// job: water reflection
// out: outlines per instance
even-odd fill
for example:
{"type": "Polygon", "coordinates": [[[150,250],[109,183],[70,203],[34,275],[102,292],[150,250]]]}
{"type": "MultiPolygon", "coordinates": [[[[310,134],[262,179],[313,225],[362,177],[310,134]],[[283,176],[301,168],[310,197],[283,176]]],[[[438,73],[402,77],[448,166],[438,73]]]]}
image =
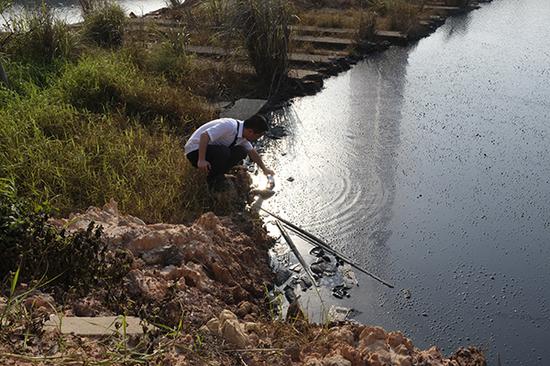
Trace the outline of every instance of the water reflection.
{"type": "MultiPolygon", "coordinates": [[[[545,163],[549,155],[550,77],[549,67],[550,31],[546,17],[550,12],[550,2],[543,0],[511,0],[490,3],[480,10],[450,20],[435,33],[409,49],[391,49],[326,82],[326,89],[316,96],[300,99],[279,119],[291,118],[295,135],[277,143],[279,147],[268,153],[278,169],[279,193],[269,202],[270,208],[319,235],[374,272],[397,284],[397,289],[391,292],[365,277],[345,304],[359,310],[358,320],[404,331],[419,347],[441,346],[447,354],[465,343],[485,347],[491,365],[499,352],[504,365],[546,365],[542,358],[550,324],[550,219],[550,165],[545,163]],[[407,298],[400,290],[410,290],[407,298]]],[[[326,294],[329,303],[340,303],[326,294]]]]}
{"type": "Polygon", "coordinates": [[[472,13],[467,13],[453,17],[446,20],[445,33],[444,31],[446,41],[450,40],[452,37],[464,35],[467,31],[469,27],[472,15],[472,13]]]}
{"type": "Polygon", "coordinates": [[[400,131],[402,98],[406,75],[408,51],[397,48],[371,58],[355,68],[350,78],[350,90],[363,90],[362,93],[352,94],[350,101],[350,117],[355,120],[351,129],[357,138],[348,145],[349,159],[347,163],[350,167],[352,184],[360,184],[362,199],[357,203],[349,218],[346,232],[341,233],[344,242],[342,246],[362,264],[387,277],[392,275],[387,273],[387,261],[391,258],[388,254],[389,248],[386,244],[393,234],[388,226],[392,216],[395,197],[396,150],[400,143],[400,131]]]}
{"type": "MultiPolygon", "coordinates": [[[[68,23],[76,23],[82,21],[82,17],[79,0],[44,0],[44,4],[51,9],[56,17],[65,21],[68,23]]],[[[139,16],[161,8],[166,7],[166,0],[117,0],[116,3],[120,4],[127,15],[131,12],[139,16]]],[[[39,9],[42,5],[42,1],[32,0],[15,0],[13,5],[8,12],[9,17],[18,14],[19,14],[25,9],[39,9]]]]}

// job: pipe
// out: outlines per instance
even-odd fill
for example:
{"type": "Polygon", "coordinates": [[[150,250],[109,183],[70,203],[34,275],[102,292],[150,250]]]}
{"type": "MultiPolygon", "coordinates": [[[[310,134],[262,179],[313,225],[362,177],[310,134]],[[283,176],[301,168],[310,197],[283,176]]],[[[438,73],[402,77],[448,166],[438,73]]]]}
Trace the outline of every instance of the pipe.
{"type": "Polygon", "coordinates": [[[291,248],[304,269],[304,270],[308,275],[312,281],[313,284],[317,287],[319,287],[319,285],[315,279],[303,257],[302,257],[294,243],[283,226],[280,221],[277,220],[276,223],[282,235],[287,242],[291,248]]]}
{"type": "Polygon", "coordinates": [[[263,211],[272,216],[286,225],[291,229],[299,234],[300,234],[310,241],[322,247],[337,257],[346,262],[358,270],[374,279],[390,288],[394,288],[394,285],[391,284],[370,272],[362,268],[343,255],[343,254],[334,249],[328,244],[321,239],[306,231],[284,219],[262,208],[259,209],[263,211]]]}

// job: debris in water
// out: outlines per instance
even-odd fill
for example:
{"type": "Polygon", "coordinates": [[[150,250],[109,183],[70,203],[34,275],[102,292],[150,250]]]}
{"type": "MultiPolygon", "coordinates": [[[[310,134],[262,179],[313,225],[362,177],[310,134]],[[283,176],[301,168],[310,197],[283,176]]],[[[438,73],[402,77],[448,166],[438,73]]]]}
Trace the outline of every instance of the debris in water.
{"type": "Polygon", "coordinates": [[[348,316],[351,312],[351,309],[344,307],[332,305],[329,310],[327,315],[329,323],[330,322],[341,322],[345,321],[348,316]]]}
{"type": "Polygon", "coordinates": [[[342,273],[344,283],[345,283],[348,288],[352,288],[354,286],[359,286],[359,283],[355,275],[355,273],[352,269],[350,265],[346,264],[339,267],[342,273]]]}
{"type": "Polygon", "coordinates": [[[348,293],[348,289],[345,284],[335,286],[332,290],[332,295],[336,297],[337,298],[341,299],[345,297],[350,297],[350,294],[348,293]]]}
{"type": "Polygon", "coordinates": [[[317,257],[321,257],[326,254],[325,253],[324,250],[320,247],[313,247],[315,248],[311,249],[309,253],[317,257]]]}
{"type": "Polygon", "coordinates": [[[284,289],[284,293],[286,300],[290,303],[292,303],[298,299],[298,298],[294,291],[294,288],[290,286],[286,286],[284,289]]]}
{"type": "Polygon", "coordinates": [[[313,285],[310,279],[306,276],[302,276],[299,281],[302,291],[306,291],[308,289],[313,285]]]}

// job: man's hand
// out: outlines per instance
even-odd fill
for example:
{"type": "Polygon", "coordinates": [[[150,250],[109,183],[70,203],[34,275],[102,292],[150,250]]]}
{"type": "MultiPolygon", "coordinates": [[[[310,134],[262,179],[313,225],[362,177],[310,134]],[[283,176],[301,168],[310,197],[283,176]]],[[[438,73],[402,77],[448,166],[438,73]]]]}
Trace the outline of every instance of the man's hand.
{"type": "Polygon", "coordinates": [[[275,175],[275,172],[272,170],[268,168],[264,168],[266,169],[263,169],[263,172],[266,176],[271,175],[275,175]]]}
{"type": "Polygon", "coordinates": [[[201,170],[207,173],[210,171],[211,166],[209,162],[205,160],[199,160],[197,163],[197,167],[201,170]]]}

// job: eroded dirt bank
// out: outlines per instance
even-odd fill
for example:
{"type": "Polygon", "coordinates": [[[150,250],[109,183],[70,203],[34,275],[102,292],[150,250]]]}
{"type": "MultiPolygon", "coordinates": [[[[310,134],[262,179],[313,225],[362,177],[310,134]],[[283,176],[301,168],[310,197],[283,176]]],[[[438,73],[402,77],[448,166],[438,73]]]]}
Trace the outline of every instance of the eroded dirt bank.
{"type": "Polygon", "coordinates": [[[92,222],[102,226],[104,239],[108,242],[110,250],[123,249],[131,254],[131,265],[122,283],[108,290],[100,288],[82,299],[70,294],[48,293],[34,290],[22,305],[37,323],[37,336],[16,333],[0,345],[0,357],[2,365],[44,364],[136,364],[187,365],[317,365],[321,366],[396,365],[486,365],[483,354],[477,348],[461,349],[448,359],[434,347],[427,350],[418,350],[410,340],[398,332],[387,332],[379,327],[348,323],[324,325],[312,325],[303,320],[298,309],[285,321],[274,321],[273,308],[265,296],[272,279],[268,261],[267,250],[271,243],[260,223],[245,214],[237,214],[231,217],[218,217],[211,213],[204,214],[191,225],[146,224],[138,218],[121,214],[113,201],[101,209],[92,207],[67,219],[58,220],[54,223],[70,231],[83,230],[92,222]],[[43,331],[40,321],[55,313],[70,316],[93,316],[121,314],[138,316],[161,326],[140,336],[127,337],[113,336],[102,339],[60,334],[54,330],[43,331]]]}

